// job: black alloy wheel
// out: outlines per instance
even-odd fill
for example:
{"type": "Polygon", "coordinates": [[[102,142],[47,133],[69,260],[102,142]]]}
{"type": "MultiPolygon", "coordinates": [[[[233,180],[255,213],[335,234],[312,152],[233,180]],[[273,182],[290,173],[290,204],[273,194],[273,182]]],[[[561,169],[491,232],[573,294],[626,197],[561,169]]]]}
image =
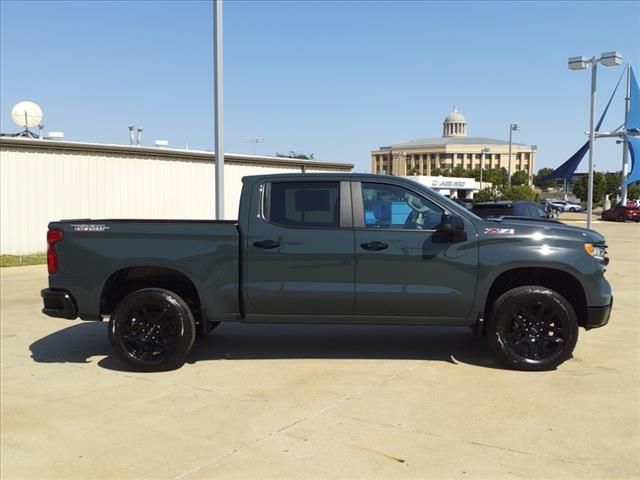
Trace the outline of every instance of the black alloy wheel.
{"type": "Polygon", "coordinates": [[[126,364],[136,370],[149,371],[159,371],[177,368],[183,364],[185,357],[191,348],[195,338],[195,322],[188,306],[176,293],[162,289],[143,289],[130,294],[116,306],[109,323],[109,340],[114,350],[126,364]]]}
{"type": "Polygon", "coordinates": [[[494,305],[488,324],[488,337],[492,348],[503,362],[515,368],[525,370],[546,370],[555,368],[570,357],[576,344],[578,335],[578,324],[574,310],[564,297],[552,290],[537,286],[526,286],[513,289],[500,296],[494,305]]]}

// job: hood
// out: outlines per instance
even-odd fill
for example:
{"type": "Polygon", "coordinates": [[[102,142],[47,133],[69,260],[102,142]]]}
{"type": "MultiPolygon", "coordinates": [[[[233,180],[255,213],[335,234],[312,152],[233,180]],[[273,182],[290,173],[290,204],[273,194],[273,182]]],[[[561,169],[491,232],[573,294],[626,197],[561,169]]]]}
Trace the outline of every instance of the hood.
{"type": "MultiPolygon", "coordinates": [[[[529,236],[538,233],[549,237],[564,238],[574,240],[580,240],[596,244],[605,243],[605,238],[599,233],[593,230],[561,223],[541,221],[519,221],[515,219],[505,219],[501,221],[485,221],[482,229],[491,229],[493,228],[509,230],[509,234],[516,236],[529,236]]],[[[483,230],[486,234],[486,230],[483,230]]]]}

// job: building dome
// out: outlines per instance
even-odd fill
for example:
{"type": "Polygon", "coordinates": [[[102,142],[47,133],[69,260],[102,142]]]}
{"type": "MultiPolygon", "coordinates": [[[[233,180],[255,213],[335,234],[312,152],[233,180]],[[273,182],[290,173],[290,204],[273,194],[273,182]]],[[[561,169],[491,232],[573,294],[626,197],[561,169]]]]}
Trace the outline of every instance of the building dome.
{"type": "Polygon", "coordinates": [[[448,114],[443,123],[443,137],[467,137],[467,123],[465,118],[463,114],[459,112],[456,106],[454,106],[453,111],[448,114]]]}

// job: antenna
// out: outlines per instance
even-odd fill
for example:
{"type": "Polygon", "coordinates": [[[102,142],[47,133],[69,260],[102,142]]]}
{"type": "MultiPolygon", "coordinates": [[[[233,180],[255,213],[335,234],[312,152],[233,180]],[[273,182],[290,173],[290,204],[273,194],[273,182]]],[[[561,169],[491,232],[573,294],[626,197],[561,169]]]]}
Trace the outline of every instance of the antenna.
{"type": "Polygon", "coordinates": [[[29,129],[38,125],[40,125],[43,118],[43,113],[41,108],[36,103],[29,101],[23,101],[16,104],[11,111],[13,121],[19,126],[24,127],[23,131],[13,135],[14,136],[18,137],[22,136],[32,138],[38,138],[38,135],[30,131],[29,129]]]}
{"type": "Polygon", "coordinates": [[[252,154],[255,155],[256,153],[256,145],[259,143],[263,143],[264,139],[261,137],[247,137],[245,142],[252,144],[252,154]]]}

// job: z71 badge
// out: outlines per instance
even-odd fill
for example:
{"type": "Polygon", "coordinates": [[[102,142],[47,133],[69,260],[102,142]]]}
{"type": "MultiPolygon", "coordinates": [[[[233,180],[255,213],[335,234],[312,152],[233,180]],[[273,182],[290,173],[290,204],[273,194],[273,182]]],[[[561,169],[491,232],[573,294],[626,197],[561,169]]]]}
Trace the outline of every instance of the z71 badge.
{"type": "Polygon", "coordinates": [[[111,227],[101,224],[70,224],[74,231],[87,232],[103,232],[111,228],[111,227]]]}
{"type": "Polygon", "coordinates": [[[514,234],[514,229],[512,228],[502,228],[488,227],[490,228],[485,228],[484,233],[489,235],[496,234],[500,235],[501,234],[514,234]]]}

